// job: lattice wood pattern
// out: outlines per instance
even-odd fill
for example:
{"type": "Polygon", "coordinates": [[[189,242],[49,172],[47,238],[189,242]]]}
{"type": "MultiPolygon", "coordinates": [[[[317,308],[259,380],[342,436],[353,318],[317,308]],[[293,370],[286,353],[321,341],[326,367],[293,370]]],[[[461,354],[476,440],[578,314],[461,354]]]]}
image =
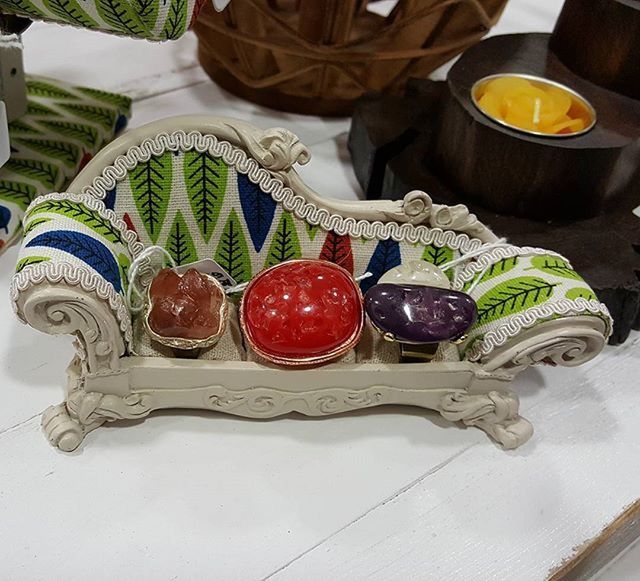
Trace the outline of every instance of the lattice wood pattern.
{"type": "Polygon", "coordinates": [[[275,108],[313,114],[341,115],[350,113],[354,101],[365,92],[370,90],[400,93],[409,77],[424,77],[440,65],[480,40],[497,21],[507,0],[399,0],[387,16],[376,13],[377,0],[234,0],[223,13],[218,13],[207,3],[195,27],[199,42],[199,59],[207,73],[223,87],[243,97],[275,108]]]}

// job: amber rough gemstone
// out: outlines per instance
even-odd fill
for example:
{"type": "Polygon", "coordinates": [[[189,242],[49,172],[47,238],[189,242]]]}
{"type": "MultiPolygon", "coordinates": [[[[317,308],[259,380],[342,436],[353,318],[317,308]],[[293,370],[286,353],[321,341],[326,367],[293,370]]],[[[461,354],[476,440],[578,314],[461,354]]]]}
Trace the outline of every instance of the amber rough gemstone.
{"type": "Polygon", "coordinates": [[[174,337],[188,339],[205,339],[217,334],[220,329],[220,310],[225,297],[221,288],[204,275],[191,267],[183,276],[168,268],[160,271],[151,284],[150,291],[151,307],[148,318],[148,324],[155,333],[163,337],[174,337]]]}
{"type": "Polygon", "coordinates": [[[259,274],[246,290],[241,307],[241,320],[247,339],[257,353],[274,362],[285,364],[301,364],[327,361],[340,355],[354,346],[360,336],[364,322],[362,299],[358,286],[347,271],[329,262],[316,260],[299,260],[280,264],[259,274]]]}

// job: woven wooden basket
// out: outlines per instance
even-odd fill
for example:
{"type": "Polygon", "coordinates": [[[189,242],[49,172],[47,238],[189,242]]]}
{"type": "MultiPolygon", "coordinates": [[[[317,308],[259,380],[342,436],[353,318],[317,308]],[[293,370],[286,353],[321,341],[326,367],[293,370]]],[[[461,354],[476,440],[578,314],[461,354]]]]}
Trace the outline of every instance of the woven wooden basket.
{"type": "Polygon", "coordinates": [[[377,13],[388,3],[371,0],[233,0],[224,12],[218,13],[207,3],[194,28],[199,40],[198,52],[200,62],[211,78],[226,89],[244,98],[281,110],[323,115],[349,115],[355,100],[368,90],[401,93],[408,77],[424,77],[440,65],[478,41],[497,21],[507,0],[398,0],[387,17],[377,13]]]}

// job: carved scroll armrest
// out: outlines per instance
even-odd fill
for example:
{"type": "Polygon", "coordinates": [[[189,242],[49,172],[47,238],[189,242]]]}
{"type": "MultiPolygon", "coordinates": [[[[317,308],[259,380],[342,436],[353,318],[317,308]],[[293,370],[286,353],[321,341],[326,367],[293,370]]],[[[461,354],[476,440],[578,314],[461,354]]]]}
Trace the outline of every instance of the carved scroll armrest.
{"type": "Polygon", "coordinates": [[[77,337],[81,357],[86,363],[90,372],[117,368],[119,358],[130,346],[132,335],[131,318],[124,299],[128,281],[128,268],[134,258],[142,249],[135,236],[102,202],[91,197],[68,194],[52,194],[38,198],[28,209],[24,223],[25,234],[16,270],[11,286],[11,296],[18,318],[41,331],[52,334],[71,334],[77,337]]]}
{"type": "Polygon", "coordinates": [[[115,370],[119,368],[119,357],[125,353],[127,338],[113,309],[106,300],[75,286],[70,286],[63,282],[55,284],[44,281],[42,283],[30,285],[19,291],[20,285],[14,282],[11,292],[16,312],[21,321],[40,331],[50,334],[69,334],[77,337],[76,346],[81,359],[90,373],[98,373],[102,371],[115,370]]]}
{"type": "Polygon", "coordinates": [[[550,250],[501,244],[468,263],[458,274],[455,285],[461,289],[468,288],[478,306],[478,318],[461,347],[461,354],[464,359],[480,363],[488,371],[501,371],[514,375],[529,365],[540,363],[568,366],[580,365],[594,357],[602,350],[611,332],[612,320],[608,310],[566,258],[550,250]]]}
{"type": "Polygon", "coordinates": [[[487,353],[478,357],[478,361],[486,371],[494,372],[499,371],[514,376],[529,366],[540,363],[565,366],[578,366],[590,360],[599,354],[605,346],[608,335],[605,321],[598,316],[582,315],[559,319],[544,321],[505,340],[503,344],[491,348],[485,347],[487,353]]]}

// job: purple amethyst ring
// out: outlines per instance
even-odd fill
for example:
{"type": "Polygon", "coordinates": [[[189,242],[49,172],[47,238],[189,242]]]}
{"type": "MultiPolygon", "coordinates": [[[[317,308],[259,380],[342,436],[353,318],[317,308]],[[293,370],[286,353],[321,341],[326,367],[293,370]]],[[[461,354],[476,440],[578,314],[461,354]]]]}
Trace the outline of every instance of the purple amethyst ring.
{"type": "MultiPolygon", "coordinates": [[[[477,316],[477,309],[474,299],[465,293],[448,289],[415,284],[396,284],[382,283],[372,286],[367,292],[364,300],[366,313],[371,323],[383,336],[386,340],[399,342],[404,345],[427,345],[431,347],[425,351],[431,354],[435,351],[432,347],[444,341],[459,341],[463,339],[467,330],[474,324],[477,316]]],[[[409,349],[413,354],[416,349],[409,349]]]]}

